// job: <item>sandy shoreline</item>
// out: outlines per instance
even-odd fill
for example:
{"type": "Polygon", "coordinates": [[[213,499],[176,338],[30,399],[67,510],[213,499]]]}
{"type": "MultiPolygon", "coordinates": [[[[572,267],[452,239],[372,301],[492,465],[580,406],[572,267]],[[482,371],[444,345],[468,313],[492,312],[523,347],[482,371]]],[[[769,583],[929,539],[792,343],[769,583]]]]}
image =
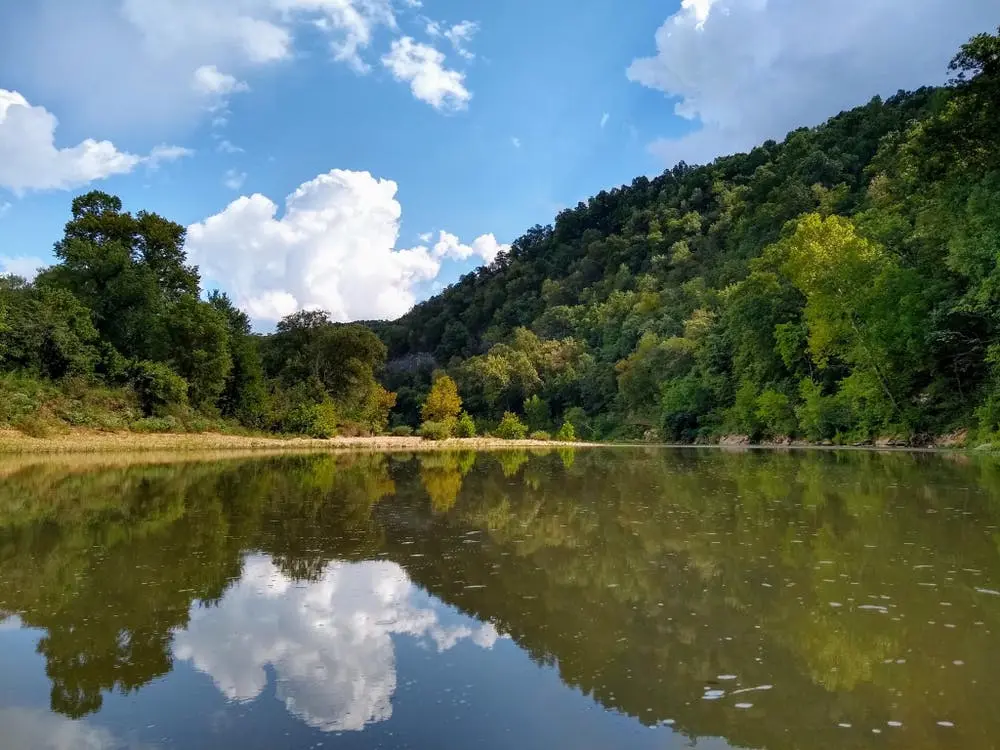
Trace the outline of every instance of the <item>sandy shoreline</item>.
{"type": "Polygon", "coordinates": [[[428,441],[418,437],[395,437],[389,436],[322,439],[238,436],[214,433],[186,434],[162,433],[111,433],[87,430],[77,430],[42,438],[31,437],[14,430],[0,430],[0,455],[35,454],[169,452],[193,452],[206,453],[311,451],[315,452],[348,451],[411,452],[437,450],[486,450],[530,448],[588,447],[594,444],[528,440],[503,440],[492,438],[474,438],[428,441]]]}

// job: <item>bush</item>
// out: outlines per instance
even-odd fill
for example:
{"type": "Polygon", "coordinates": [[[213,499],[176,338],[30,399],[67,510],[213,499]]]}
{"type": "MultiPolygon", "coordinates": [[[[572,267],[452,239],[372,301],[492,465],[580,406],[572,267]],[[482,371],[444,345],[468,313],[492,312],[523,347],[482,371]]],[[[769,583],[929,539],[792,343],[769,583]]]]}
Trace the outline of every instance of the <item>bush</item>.
{"type": "Polygon", "coordinates": [[[188,383],[165,364],[147,361],[139,361],[132,364],[130,371],[130,381],[136,391],[142,411],[148,416],[161,416],[168,407],[187,404],[188,383]]]}
{"type": "Polygon", "coordinates": [[[476,426],[474,420],[466,411],[462,411],[459,415],[458,419],[455,425],[454,435],[459,438],[471,438],[476,436],[476,426]]]}
{"type": "Polygon", "coordinates": [[[528,430],[527,426],[514,414],[506,411],[495,431],[495,436],[502,439],[509,440],[520,440],[526,437],[528,430]]]}
{"type": "Polygon", "coordinates": [[[448,439],[451,435],[451,425],[445,422],[426,421],[420,426],[419,435],[426,440],[439,441],[448,439]]]}
{"type": "Polygon", "coordinates": [[[337,434],[337,413],[335,405],[329,401],[325,401],[322,403],[313,405],[311,409],[312,413],[312,422],[306,432],[310,437],[325,439],[333,437],[337,434]]]}
{"type": "Polygon", "coordinates": [[[337,414],[335,405],[328,400],[318,404],[303,403],[297,404],[288,414],[284,425],[286,432],[322,439],[333,437],[337,434],[337,414]]]}
{"type": "Polygon", "coordinates": [[[53,432],[53,427],[51,423],[38,415],[30,415],[18,421],[14,426],[17,430],[30,437],[41,438],[47,437],[53,432]]]}
{"type": "Polygon", "coordinates": [[[551,436],[548,432],[544,431],[536,431],[530,434],[530,439],[538,441],[547,441],[551,440],[551,436]]]}
{"type": "Polygon", "coordinates": [[[409,437],[413,435],[414,431],[412,427],[408,425],[398,425],[391,430],[391,435],[397,437],[409,437]]]}
{"type": "Polygon", "coordinates": [[[562,426],[556,435],[556,440],[562,442],[574,442],[576,438],[575,430],[573,424],[567,420],[563,422],[562,426]]]}

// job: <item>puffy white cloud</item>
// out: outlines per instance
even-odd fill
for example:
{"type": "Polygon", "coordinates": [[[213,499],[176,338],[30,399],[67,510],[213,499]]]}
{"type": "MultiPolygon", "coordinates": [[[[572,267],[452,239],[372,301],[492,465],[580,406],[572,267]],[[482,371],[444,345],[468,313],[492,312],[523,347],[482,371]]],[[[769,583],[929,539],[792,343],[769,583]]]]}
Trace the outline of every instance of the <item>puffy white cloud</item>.
{"type": "Polygon", "coordinates": [[[317,581],[305,584],[288,579],[266,556],[248,557],[241,581],[229,590],[220,603],[209,608],[193,607],[189,626],[175,635],[174,654],[210,676],[220,691],[230,700],[249,701],[258,697],[267,685],[266,667],[274,668],[277,680],[276,695],[289,712],[322,731],[358,731],[371,723],[387,720],[393,714],[391,701],[397,682],[393,636],[404,635],[433,642],[440,652],[466,638],[483,648],[491,648],[499,636],[491,624],[482,625],[467,620],[451,625],[442,623],[436,610],[418,602],[419,591],[401,567],[388,561],[331,564],[317,581]]]}
{"type": "Polygon", "coordinates": [[[215,65],[205,65],[196,69],[193,75],[193,86],[196,92],[204,96],[223,97],[230,94],[249,90],[248,84],[229,74],[221,72],[215,65]]]}
{"type": "Polygon", "coordinates": [[[38,273],[40,269],[47,267],[51,264],[39,257],[31,256],[20,256],[8,257],[0,256],[0,274],[12,274],[32,281],[38,273]]]}
{"type": "Polygon", "coordinates": [[[109,141],[85,140],[73,147],[59,148],[55,145],[55,133],[58,123],[57,118],[41,106],[32,106],[19,92],[0,89],[0,185],[18,194],[31,190],[66,189],[76,187],[117,174],[129,173],[138,165],[144,162],[155,168],[162,162],[172,160],[191,153],[187,148],[161,145],[144,157],[120,151],[109,141]]]}
{"type": "Polygon", "coordinates": [[[840,111],[866,102],[869,98],[944,80],[948,61],[967,37],[996,25],[997,0],[965,0],[956,4],[933,0],[684,0],[682,7],[655,32],[656,56],[634,60],[626,73],[631,80],[678,98],[676,113],[702,126],[685,137],[657,141],[652,148],[668,165],[682,159],[692,163],[705,162],[723,153],[746,149],[769,138],[779,139],[796,127],[817,124],[840,111]]]}
{"type": "Polygon", "coordinates": [[[465,74],[444,67],[445,55],[432,46],[416,42],[410,37],[403,37],[393,41],[389,52],[382,57],[382,62],[396,80],[409,83],[411,91],[416,98],[429,104],[439,110],[458,110],[465,109],[472,95],[464,85],[465,74]]]}
{"type": "Polygon", "coordinates": [[[475,255],[487,264],[491,263],[501,251],[509,251],[509,245],[499,244],[493,234],[482,235],[474,240],[471,245],[462,244],[457,236],[444,231],[440,231],[438,241],[433,248],[434,255],[439,258],[449,258],[459,260],[467,260],[475,255]]]}
{"type": "Polygon", "coordinates": [[[520,138],[516,137],[512,137],[511,139],[511,143],[514,147],[515,148],[520,149],[522,145],[520,138]]]}
{"type": "Polygon", "coordinates": [[[207,278],[223,283],[241,307],[258,320],[273,321],[300,309],[323,308],[340,321],[375,318],[396,318],[415,304],[417,287],[437,277],[444,258],[462,259],[477,256],[488,262],[505,248],[490,234],[479,237],[468,246],[444,232],[433,249],[421,246],[396,250],[402,208],[396,199],[397,185],[392,181],[375,178],[367,172],[333,170],[302,185],[286,198],[284,216],[278,217],[278,205],[260,193],[238,198],[221,212],[188,228],[187,252],[207,278]]]}
{"type": "Polygon", "coordinates": [[[379,27],[397,29],[391,0],[87,0],[36,0],[40,11],[28,15],[16,31],[0,29],[0,66],[64,108],[88,128],[116,128],[116,133],[141,131],[161,136],[177,125],[204,116],[206,96],[220,97],[245,89],[245,79],[256,69],[293,59],[297,34],[306,27],[319,28],[328,38],[333,58],[363,72],[368,67],[363,58],[379,27]]]}

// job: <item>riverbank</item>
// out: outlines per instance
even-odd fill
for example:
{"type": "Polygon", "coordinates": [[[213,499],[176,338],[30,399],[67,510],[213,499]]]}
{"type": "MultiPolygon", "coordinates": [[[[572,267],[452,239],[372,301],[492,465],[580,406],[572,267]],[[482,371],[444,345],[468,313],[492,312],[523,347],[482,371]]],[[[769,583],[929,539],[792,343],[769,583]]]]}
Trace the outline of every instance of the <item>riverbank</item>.
{"type": "Polygon", "coordinates": [[[368,450],[380,452],[446,450],[480,450],[567,447],[586,447],[594,444],[578,442],[571,443],[533,440],[504,440],[493,438],[468,438],[430,441],[417,437],[341,437],[326,439],[245,436],[214,433],[150,433],[108,432],[80,429],[73,429],[67,432],[46,437],[32,437],[15,430],[0,430],[0,454],[36,454],[156,452],[198,452],[311,451],[368,450]]]}

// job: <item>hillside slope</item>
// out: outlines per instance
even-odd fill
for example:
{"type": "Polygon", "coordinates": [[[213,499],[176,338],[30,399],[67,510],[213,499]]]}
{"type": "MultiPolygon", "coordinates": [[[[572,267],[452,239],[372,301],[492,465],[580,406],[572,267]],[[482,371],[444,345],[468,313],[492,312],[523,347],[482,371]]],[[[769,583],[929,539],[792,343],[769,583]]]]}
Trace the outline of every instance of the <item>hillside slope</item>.
{"type": "Polygon", "coordinates": [[[703,440],[726,433],[854,442],[889,435],[909,439],[971,426],[986,438],[997,430],[1000,416],[998,325],[1000,206],[1000,38],[985,33],[969,41],[952,63],[954,78],[949,87],[904,93],[838,115],[818,128],[796,130],[785,139],[698,168],[679,164],[653,180],[642,177],[558,215],[553,226],[533,227],[489,267],[478,269],[397,321],[372,325],[390,350],[385,385],[399,392],[397,419],[411,422],[436,366],[454,375],[469,411],[487,426],[505,411],[523,412],[534,429],[547,429],[568,418],[581,436],[703,440]]]}

